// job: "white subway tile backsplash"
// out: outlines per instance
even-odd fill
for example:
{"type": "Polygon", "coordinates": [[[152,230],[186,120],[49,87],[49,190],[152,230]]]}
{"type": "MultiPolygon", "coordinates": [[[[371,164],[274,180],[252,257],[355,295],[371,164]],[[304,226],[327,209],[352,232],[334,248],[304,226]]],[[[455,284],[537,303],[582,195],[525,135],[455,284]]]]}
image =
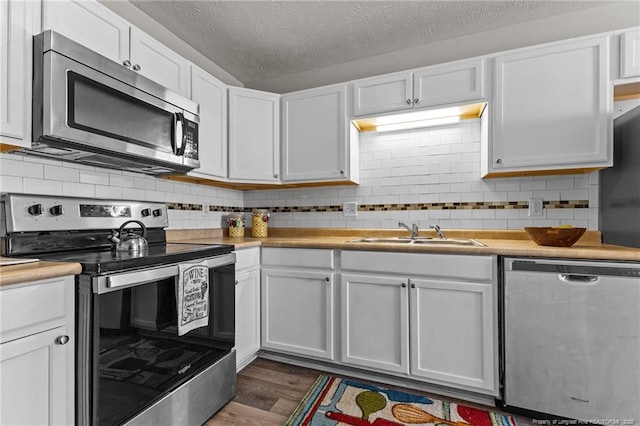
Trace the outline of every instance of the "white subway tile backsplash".
{"type": "Polygon", "coordinates": [[[23,178],[15,176],[0,176],[0,192],[10,192],[23,193],[23,178]]]}
{"type": "Polygon", "coordinates": [[[65,196],[86,197],[90,198],[95,197],[95,185],[78,183],[79,182],[70,182],[62,181],[62,195],[65,196]]]}
{"type": "Polygon", "coordinates": [[[49,180],[28,178],[23,178],[23,192],[33,194],[60,195],[63,193],[62,181],[49,180]]]}
{"type": "Polygon", "coordinates": [[[109,174],[105,172],[93,171],[88,171],[84,170],[80,172],[80,182],[83,183],[101,185],[109,185],[109,174]]]}
{"type": "Polygon", "coordinates": [[[44,179],[51,180],[61,181],[76,182],[80,182],[80,170],[67,167],[44,165],[44,179]]]}

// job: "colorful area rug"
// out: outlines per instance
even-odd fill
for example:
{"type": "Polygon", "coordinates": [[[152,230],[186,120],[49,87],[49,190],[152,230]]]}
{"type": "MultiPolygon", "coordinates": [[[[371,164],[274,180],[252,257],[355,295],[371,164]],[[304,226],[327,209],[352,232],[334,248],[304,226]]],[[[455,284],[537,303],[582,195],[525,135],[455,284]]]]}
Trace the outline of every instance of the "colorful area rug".
{"type": "Polygon", "coordinates": [[[313,385],[295,411],[286,422],[284,426],[327,426],[342,425],[365,426],[431,425],[452,426],[516,426],[516,420],[510,416],[438,400],[419,395],[392,390],[347,379],[342,379],[322,374],[313,385]]]}

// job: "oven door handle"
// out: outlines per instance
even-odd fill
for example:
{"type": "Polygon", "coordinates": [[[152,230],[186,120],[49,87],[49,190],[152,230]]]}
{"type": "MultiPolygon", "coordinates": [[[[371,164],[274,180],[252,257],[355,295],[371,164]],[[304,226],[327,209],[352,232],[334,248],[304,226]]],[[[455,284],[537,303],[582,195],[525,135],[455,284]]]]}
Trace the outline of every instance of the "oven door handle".
{"type": "MultiPolygon", "coordinates": [[[[172,277],[178,277],[179,273],[179,264],[157,268],[151,268],[145,270],[113,275],[106,277],[106,289],[99,285],[98,293],[103,293],[113,289],[118,289],[140,285],[151,281],[155,281],[172,277]]],[[[235,263],[235,253],[231,253],[200,261],[184,262],[184,264],[204,264],[207,268],[212,269],[235,263]]]]}

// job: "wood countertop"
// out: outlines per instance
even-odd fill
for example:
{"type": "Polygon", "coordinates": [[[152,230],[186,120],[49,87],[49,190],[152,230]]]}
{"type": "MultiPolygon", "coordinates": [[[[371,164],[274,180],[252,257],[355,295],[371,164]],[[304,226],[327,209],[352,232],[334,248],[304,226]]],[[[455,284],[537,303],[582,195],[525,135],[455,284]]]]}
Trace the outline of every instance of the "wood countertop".
{"type": "Polygon", "coordinates": [[[0,288],[7,287],[14,284],[49,279],[71,275],[81,274],[82,266],[78,263],[52,262],[44,261],[4,266],[0,267],[0,288]]]}
{"type": "MultiPolygon", "coordinates": [[[[588,231],[573,247],[558,247],[540,246],[530,240],[524,231],[444,230],[449,238],[472,238],[484,243],[487,247],[414,244],[354,242],[354,240],[365,237],[383,237],[406,236],[406,232],[391,230],[314,229],[275,228],[269,231],[270,236],[266,238],[253,238],[249,237],[233,238],[223,235],[209,236],[199,235],[182,241],[186,242],[206,244],[230,244],[239,249],[258,246],[269,247],[316,248],[424,253],[440,253],[474,255],[492,255],[525,257],[569,258],[573,259],[627,261],[640,262],[640,249],[600,243],[600,233],[596,231],[588,231]]],[[[419,236],[436,237],[431,231],[422,231],[419,236]]]]}
{"type": "MultiPolygon", "coordinates": [[[[316,229],[294,228],[274,228],[269,230],[270,237],[264,238],[253,238],[249,237],[233,238],[226,236],[223,229],[197,230],[171,230],[168,234],[169,241],[175,241],[202,244],[225,244],[234,245],[236,249],[259,247],[322,248],[330,249],[384,251],[422,253],[440,253],[474,255],[493,255],[523,257],[537,257],[640,262],[640,249],[600,243],[600,232],[589,231],[573,246],[568,248],[539,246],[529,239],[524,231],[448,230],[444,230],[449,238],[472,238],[484,243],[487,247],[463,246],[437,246],[414,244],[353,242],[362,237],[387,237],[406,236],[406,232],[394,230],[360,229],[316,229]]],[[[81,265],[76,263],[50,262],[41,261],[0,267],[0,287],[31,281],[48,279],[81,273],[81,265]]],[[[421,231],[420,236],[436,237],[432,231],[421,231]]]]}

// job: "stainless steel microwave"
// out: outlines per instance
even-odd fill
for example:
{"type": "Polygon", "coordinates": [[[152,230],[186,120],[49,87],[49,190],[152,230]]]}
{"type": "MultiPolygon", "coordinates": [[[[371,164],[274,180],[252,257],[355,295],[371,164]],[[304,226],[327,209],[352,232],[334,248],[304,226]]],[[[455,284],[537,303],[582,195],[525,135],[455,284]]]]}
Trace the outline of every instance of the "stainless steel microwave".
{"type": "Polygon", "coordinates": [[[22,151],[27,154],[50,157],[97,166],[120,169],[156,175],[187,171],[199,167],[198,141],[199,105],[137,73],[53,31],[48,30],[34,37],[33,122],[33,142],[31,148],[22,151]]]}

